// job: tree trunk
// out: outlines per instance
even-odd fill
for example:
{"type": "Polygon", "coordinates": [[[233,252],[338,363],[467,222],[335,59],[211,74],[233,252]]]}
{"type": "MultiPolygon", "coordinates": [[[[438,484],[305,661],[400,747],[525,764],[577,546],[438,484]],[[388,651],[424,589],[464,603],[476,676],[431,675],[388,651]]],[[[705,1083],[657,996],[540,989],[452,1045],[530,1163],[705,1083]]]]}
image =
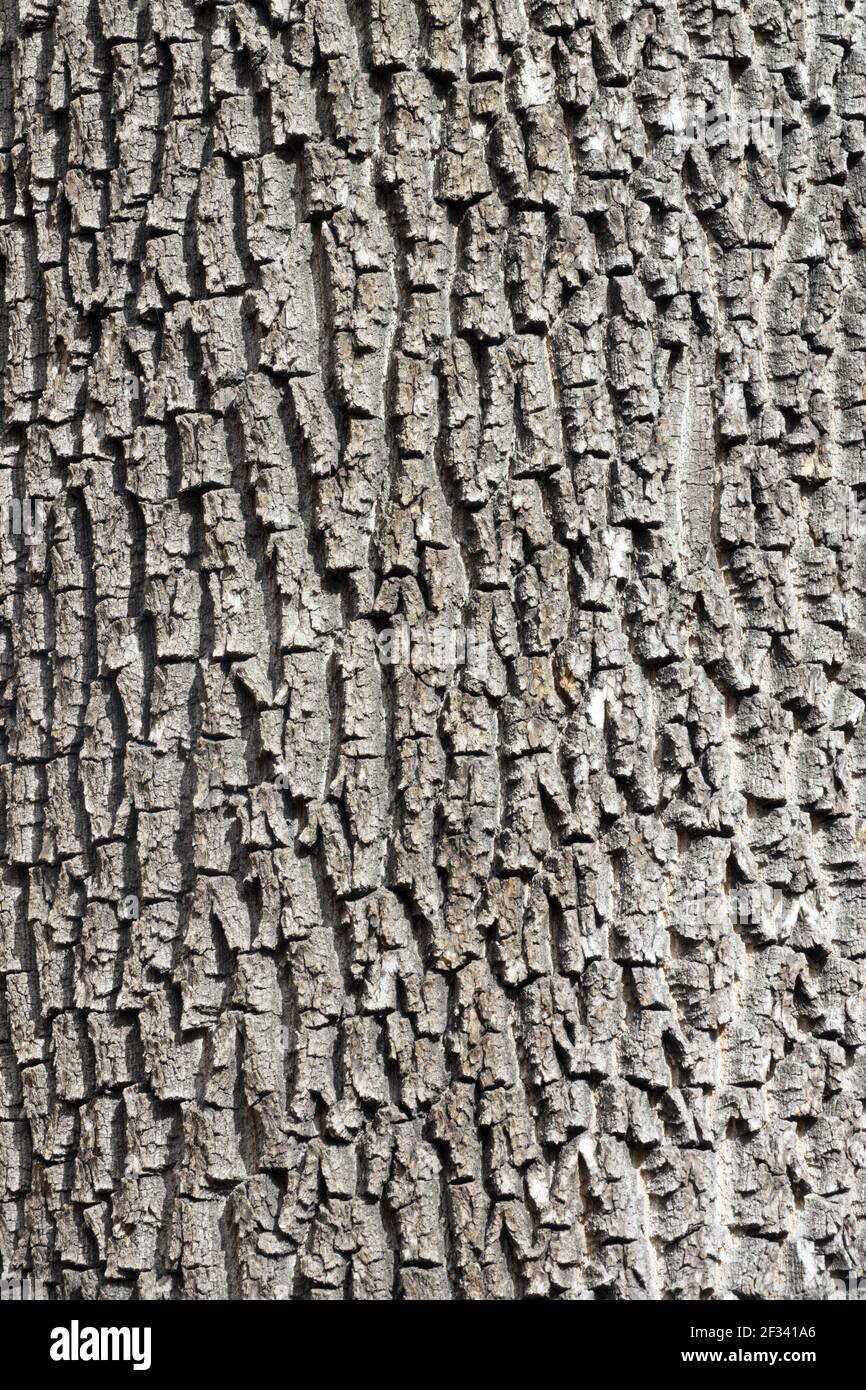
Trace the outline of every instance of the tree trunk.
{"type": "Polygon", "coordinates": [[[766,0],[303,0],[213,5],[186,0],[4,0],[2,23],[2,850],[0,910],[0,1251],[4,1276],[32,1273],[58,1298],[763,1298],[832,1296],[839,1272],[866,1269],[866,791],[866,387],[866,25],[860,0],[766,0]]]}

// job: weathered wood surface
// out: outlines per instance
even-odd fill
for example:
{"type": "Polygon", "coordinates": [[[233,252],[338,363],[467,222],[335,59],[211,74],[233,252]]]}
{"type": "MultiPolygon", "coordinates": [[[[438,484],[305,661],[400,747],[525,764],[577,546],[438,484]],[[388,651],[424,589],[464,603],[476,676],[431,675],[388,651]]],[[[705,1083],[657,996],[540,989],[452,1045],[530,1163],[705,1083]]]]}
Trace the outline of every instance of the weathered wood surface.
{"type": "Polygon", "coordinates": [[[0,14],[3,505],[38,503],[38,527],[6,526],[2,545],[2,889],[0,893],[0,1250],[3,1272],[34,1271],[62,1298],[652,1298],[828,1296],[832,1271],[866,1271],[866,577],[861,500],[866,492],[866,13],[855,0],[289,0],[217,5],[181,0],[4,0],[0,14]],[[682,118],[704,108],[736,118],[689,132],[682,118]]]}

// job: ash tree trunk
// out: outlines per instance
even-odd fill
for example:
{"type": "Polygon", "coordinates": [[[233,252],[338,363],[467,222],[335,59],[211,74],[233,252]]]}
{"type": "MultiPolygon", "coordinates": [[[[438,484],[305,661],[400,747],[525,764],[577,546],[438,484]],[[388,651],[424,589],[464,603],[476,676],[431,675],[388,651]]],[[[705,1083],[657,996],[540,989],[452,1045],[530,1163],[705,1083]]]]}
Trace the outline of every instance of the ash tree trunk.
{"type": "Polygon", "coordinates": [[[866,525],[866,21],[860,0],[278,0],[220,5],[174,0],[2,0],[0,218],[2,418],[2,888],[0,892],[0,1253],[3,1276],[34,1275],[58,1298],[760,1298],[836,1296],[840,1273],[866,1270],[866,856],[866,525]]]}

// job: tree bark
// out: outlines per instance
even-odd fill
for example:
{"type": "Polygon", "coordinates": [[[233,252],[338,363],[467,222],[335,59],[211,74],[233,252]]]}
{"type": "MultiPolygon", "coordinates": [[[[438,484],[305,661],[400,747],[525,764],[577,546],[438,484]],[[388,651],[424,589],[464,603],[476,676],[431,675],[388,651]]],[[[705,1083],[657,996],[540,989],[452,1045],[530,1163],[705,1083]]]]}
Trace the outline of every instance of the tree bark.
{"type": "Polygon", "coordinates": [[[0,267],[3,448],[0,979],[0,1254],[3,1274],[34,1273],[58,1298],[655,1299],[833,1297],[835,1274],[866,1271],[866,528],[866,23],[862,4],[837,0],[284,0],[218,5],[179,0],[3,0],[0,267]]]}

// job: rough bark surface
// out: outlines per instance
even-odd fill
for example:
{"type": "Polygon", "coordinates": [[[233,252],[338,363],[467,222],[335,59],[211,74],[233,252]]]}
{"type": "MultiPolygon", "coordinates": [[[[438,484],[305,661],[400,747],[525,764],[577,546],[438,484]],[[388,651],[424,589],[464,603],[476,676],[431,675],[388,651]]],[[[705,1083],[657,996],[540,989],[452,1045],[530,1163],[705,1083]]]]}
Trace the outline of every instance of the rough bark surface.
{"type": "Polygon", "coordinates": [[[826,1298],[834,1271],[866,1271],[866,527],[866,24],[862,0],[284,0],[220,5],[183,0],[3,0],[0,10],[3,507],[37,504],[37,526],[4,526],[0,596],[3,880],[0,892],[0,1249],[3,1273],[33,1271],[61,1298],[826,1298]],[[689,136],[678,117],[702,106],[735,119],[689,136]]]}

